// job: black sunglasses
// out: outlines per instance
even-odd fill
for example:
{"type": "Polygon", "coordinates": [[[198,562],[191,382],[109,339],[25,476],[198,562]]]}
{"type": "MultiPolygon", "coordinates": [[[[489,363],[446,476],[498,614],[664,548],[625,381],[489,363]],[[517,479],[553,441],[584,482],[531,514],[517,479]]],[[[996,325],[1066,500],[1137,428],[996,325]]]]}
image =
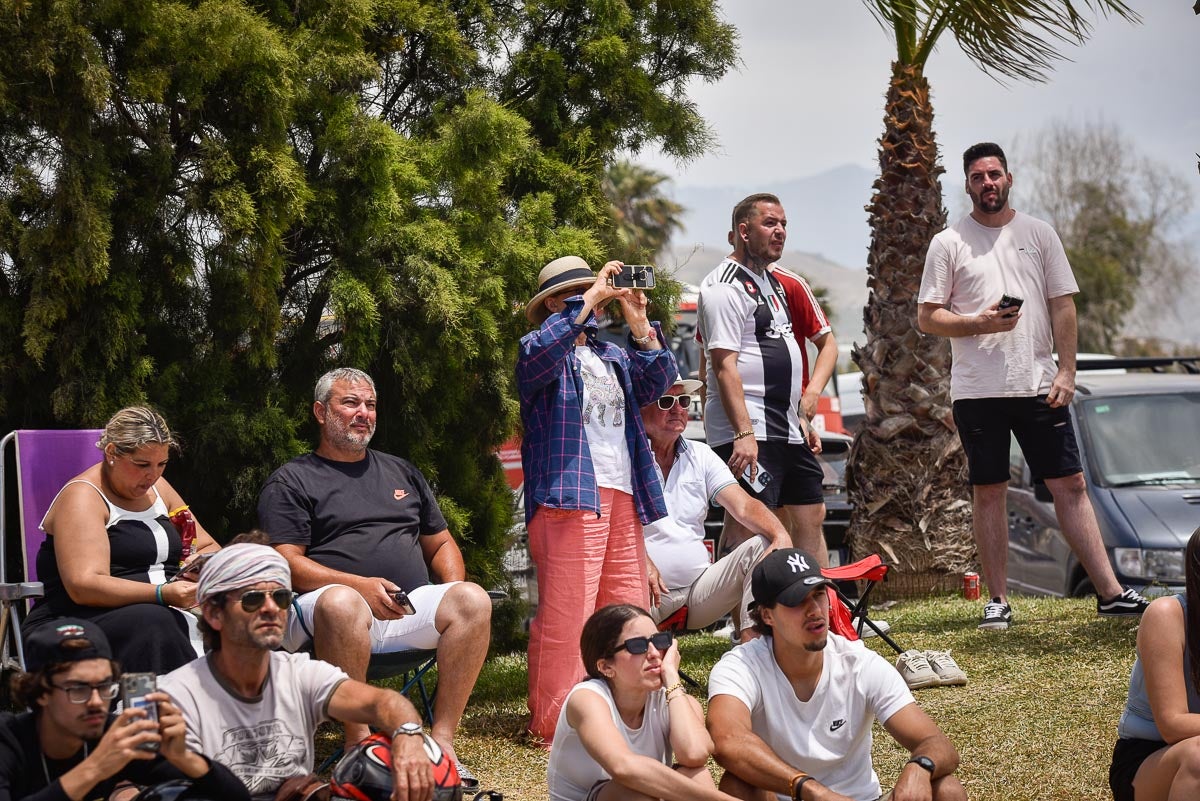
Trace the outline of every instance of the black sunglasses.
{"type": "Polygon", "coordinates": [[[671,410],[676,403],[685,411],[689,408],[693,400],[693,396],[685,394],[679,395],[665,395],[658,398],[657,405],[660,410],[667,411],[671,410]]]}
{"type": "Polygon", "coordinates": [[[670,647],[675,638],[672,631],[663,631],[648,637],[636,637],[630,638],[618,645],[616,650],[626,650],[633,655],[639,655],[647,653],[650,643],[661,653],[665,653],[670,647]]]}
{"type": "Polygon", "coordinates": [[[268,593],[278,608],[287,611],[296,595],[291,589],[281,588],[269,591],[263,590],[251,590],[241,594],[239,599],[242,609],[248,613],[256,612],[264,606],[268,593]]]}

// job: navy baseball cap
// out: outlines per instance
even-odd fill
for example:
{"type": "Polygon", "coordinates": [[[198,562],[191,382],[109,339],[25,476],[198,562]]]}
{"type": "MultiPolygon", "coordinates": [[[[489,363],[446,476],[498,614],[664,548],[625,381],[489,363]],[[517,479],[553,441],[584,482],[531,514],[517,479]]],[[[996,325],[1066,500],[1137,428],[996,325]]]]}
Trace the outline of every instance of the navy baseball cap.
{"type": "Polygon", "coordinates": [[[816,559],[806,552],[795,548],[786,548],[771,552],[754,567],[752,574],[752,593],[756,605],[769,607],[778,604],[793,607],[801,605],[813,590],[825,586],[832,586],[833,582],[824,576],[816,559]]]}
{"type": "Polygon", "coordinates": [[[26,669],[32,673],[55,663],[70,663],[92,659],[112,659],[112,652],[106,636],[98,626],[86,620],[71,618],[62,618],[41,626],[26,634],[24,641],[26,669]]]}

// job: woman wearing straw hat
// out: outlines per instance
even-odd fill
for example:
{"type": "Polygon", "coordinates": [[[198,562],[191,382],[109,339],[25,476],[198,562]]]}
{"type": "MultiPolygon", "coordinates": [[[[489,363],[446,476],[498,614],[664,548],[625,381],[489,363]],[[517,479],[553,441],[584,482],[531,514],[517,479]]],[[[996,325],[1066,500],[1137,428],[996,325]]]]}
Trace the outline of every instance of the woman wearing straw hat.
{"type": "Polygon", "coordinates": [[[647,299],[642,291],[611,286],[610,280],[624,265],[611,260],[596,274],[576,255],[550,261],[539,274],[539,290],[526,306],[526,316],[538,328],[521,339],[517,370],[524,433],[522,452],[526,516],[530,553],[537,569],[539,605],[529,636],[530,732],[549,747],[565,695],[581,677],[579,639],[584,621],[599,607],[616,603],[649,604],[643,525],[665,516],[666,509],[639,410],[662,394],[676,377],[677,367],[671,349],[663,347],[661,328],[646,319],[647,299]],[[616,299],[631,330],[626,348],[597,340],[597,310],[616,299]]]}

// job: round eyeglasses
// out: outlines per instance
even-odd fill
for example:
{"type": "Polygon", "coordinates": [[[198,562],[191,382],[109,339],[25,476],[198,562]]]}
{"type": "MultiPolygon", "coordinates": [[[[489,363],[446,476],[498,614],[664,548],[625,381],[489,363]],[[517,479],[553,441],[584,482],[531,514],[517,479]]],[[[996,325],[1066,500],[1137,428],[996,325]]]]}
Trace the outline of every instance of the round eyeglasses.
{"type": "Polygon", "coordinates": [[[693,396],[685,394],[679,395],[666,395],[662,396],[657,399],[657,405],[660,410],[667,411],[671,410],[676,403],[685,411],[688,410],[693,400],[693,396]]]}
{"type": "Polygon", "coordinates": [[[71,684],[64,686],[50,684],[53,688],[64,692],[71,703],[80,704],[88,703],[93,693],[98,693],[101,699],[106,701],[114,699],[118,693],[120,688],[119,682],[112,681],[95,684],[71,684]]]}

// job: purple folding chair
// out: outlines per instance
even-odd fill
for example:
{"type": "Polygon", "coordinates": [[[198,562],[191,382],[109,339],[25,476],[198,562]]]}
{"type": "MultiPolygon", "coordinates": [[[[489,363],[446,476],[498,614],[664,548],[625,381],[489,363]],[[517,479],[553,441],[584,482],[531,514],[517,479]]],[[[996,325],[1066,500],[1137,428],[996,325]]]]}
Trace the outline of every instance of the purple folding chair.
{"type": "Polygon", "coordinates": [[[13,449],[17,474],[17,489],[24,582],[9,582],[7,566],[9,533],[8,528],[7,492],[0,491],[0,670],[25,668],[18,613],[19,607],[44,594],[43,583],[36,581],[36,554],[46,536],[38,527],[54,498],[68,480],[100,460],[100,454],[96,446],[102,432],[98,430],[17,430],[0,439],[0,490],[4,490],[10,443],[13,449]]]}

